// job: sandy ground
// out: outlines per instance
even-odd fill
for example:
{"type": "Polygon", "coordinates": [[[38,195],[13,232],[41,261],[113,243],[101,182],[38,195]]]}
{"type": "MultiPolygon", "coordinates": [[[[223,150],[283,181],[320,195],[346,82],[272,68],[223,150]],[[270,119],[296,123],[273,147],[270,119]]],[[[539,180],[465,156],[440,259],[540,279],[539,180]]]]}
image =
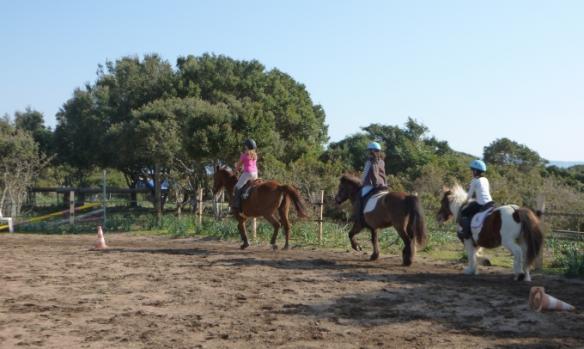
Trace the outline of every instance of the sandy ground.
{"type": "Polygon", "coordinates": [[[384,256],[379,262],[368,262],[366,254],[302,249],[273,252],[266,246],[256,246],[241,252],[236,243],[203,239],[171,239],[160,237],[139,237],[123,234],[106,236],[110,249],[106,251],[91,251],[95,236],[53,236],[0,234],[0,348],[374,348],[499,348],[584,347],[584,282],[535,274],[533,284],[512,282],[509,269],[483,268],[481,276],[471,277],[461,275],[462,264],[438,262],[421,257],[409,268],[400,266],[400,256],[384,256]],[[528,308],[527,297],[531,285],[545,286],[547,292],[576,306],[578,310],[573,313],[535,313],[528,308]]]}

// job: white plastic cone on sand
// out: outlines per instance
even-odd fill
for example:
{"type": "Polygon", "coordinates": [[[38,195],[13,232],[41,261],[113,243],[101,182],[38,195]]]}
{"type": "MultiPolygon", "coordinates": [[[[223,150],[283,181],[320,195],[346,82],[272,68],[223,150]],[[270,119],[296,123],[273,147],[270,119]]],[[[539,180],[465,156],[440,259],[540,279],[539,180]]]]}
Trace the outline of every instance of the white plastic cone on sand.
{"type": "Polygon", "coordinates": [[[98,226],[97,233],[97,240],[95,245],[95,249],[106,249],[107,247],[104,236],[103,231],[101,226],[98,226]]]}
{"type": "Polygon", "coordinates": [[[545,310],[564,311],[571,311],[575,310],[575,307],[567,303],[545,293],[544,287],[532,287],[530,291],[529,302],[530,307],[534,310],[540,312],[545,310]]]}

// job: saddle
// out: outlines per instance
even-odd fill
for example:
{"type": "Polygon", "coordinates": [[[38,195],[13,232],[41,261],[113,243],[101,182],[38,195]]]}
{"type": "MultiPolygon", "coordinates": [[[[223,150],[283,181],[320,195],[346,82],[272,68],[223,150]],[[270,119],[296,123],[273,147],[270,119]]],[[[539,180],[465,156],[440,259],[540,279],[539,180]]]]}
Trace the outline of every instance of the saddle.
{"type": "Polygon", "coordinates": [[[386,188],[378,188],[370,191],[363,199],[363,214],[374,210],[379,199],[380,198],[388,192],[386,188]]]}
{"type": "Polygon", "coordinates": [[[478,234],[482,229],[484,222],[488,216],[489,216],[495,211],[496,207],[492,206],[485,210],[477,213],[474,215],[471,221],[471,230],[473,234],[478,234]]]}
{"type": "Polygon", "coordinates": [[[356,214],[353,218],[355,221],[359,221],[364,227],[368,226],[365,221],[364,214],[374,209],[378,199],[387,192],[387,187],[376,187],[371,190],[363,197],[359,197],[359,208],[356,214]]]}
{"type": "Polygon", "coordinates": [[[256,180],[246,182],[246,183],[241,189],[241,198],[242,200],[246,200],[250,195],[253,189],[263,182],[265,180],[261,179],[254,179],[256,180]]]}

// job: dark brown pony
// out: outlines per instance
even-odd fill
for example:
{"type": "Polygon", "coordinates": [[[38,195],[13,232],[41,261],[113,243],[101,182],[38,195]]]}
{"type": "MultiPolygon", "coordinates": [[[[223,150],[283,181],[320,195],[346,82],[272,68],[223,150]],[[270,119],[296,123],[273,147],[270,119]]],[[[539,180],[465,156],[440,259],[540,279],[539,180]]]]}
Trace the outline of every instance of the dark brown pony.
{"type": "Polygon", "coordinates": [[[352,202],[354,222],[349,234],[350,241],[353,249],[360,252],[361,248],[354,238],[364,228],[368,228],[371,232],[371,239],[373,246],[373,253],[369,259],[374,260],[379,259],[379,245],[377,229],[393,226],[401,237],[405,246],[402,252],[403,265],[408,266],[412,264],[416,250],[416,242],[423,246],[427,235],[424,215],[418,197],[401,192],[387,192],[377,200],[375,207],[370,212],[364,213],[365,226],[357,218],[360,197],[361,181],[353,176],[342,175],[335,199],[336,203],[340,204],[348,199],[352,202]]]}
{"type": "MultiPolygon", "coordinates": [[[[248,198],[241,203],[241,212],[233,213],[238,222],[238,227],[243,243],[240,248],[245,250],[249,245],[245,223],[248,217],[263,217],[272,224],[274,231],[271,240],[271,244],[274,249],[277,249],[276,241],[278,233],[280,227],[283,226],[285,231],[285,242],[284,249],[288,249],[289,245],[290,231],[291,227],[288,216],[290,204],[293,203],[299,217],[307,217],[301,197],[297,189],[289,185],[280,185],[277,181],[269,180],[256,180],[248,198]],[[276,210],[278,211],[279,219],[275,216],[276,210]]],[[[237,176],[227,168],[216,165],[214,175],[213,192],[216,196],[222,188],[225,188],[230,198],[237,180],[237,176]]]]}

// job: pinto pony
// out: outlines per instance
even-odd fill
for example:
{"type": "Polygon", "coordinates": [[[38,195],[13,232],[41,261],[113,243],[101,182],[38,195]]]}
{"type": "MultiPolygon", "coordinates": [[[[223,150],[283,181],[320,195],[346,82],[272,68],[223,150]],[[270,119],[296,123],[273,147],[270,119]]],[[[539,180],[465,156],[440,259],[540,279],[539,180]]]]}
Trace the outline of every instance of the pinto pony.
{"type": "MultiPolygon", "coordinates": [[[[280,185],[277,181],[269,180],[256,180],[252,185],[253,189],[247,199],[242,201],[241,206],[241,212],[235,212],[234,214],[238,222],[238,228],[242,241],[241,249],[246,249],[249,245],[245,223],[248,217],[263,217],[272,224],[274,231],[271,240],[272,249],[277,249],[276,241],[279,229],[283,225],[285,233],[285,242],[284,249],[288,249],[289,245],[290,231],[291,227],[288,216],[290,204],[293,203],[299,217],[307,217],[300,194],[297,189],[289,185],[280,185]],[[279,220],[275,215],[277,209],[279,220]]],[[[220,166],[216,166],[214,175],[213,192],[216,196],[223,187],[227,190],[229,197],[231,197],[234,187],[237,182],[237,176],[227,168],[220,166]]]]}
{"type": "Polygon", "coordinates": [[[344,174],[340,179],[338,191],[335,197],[335,203],[340,204],[348,199],[352,202],[354,222],[349,234],[349,238],[353,249],[360,252],[361,248],[354,237],[366,227],[371,231],[371,240],[373,247],[373,252],[370,259],[375,260],[379,258],[379,245],[377,229],[393,226],[401,237],[405,246],[402,252],[403,265],[407,266],[411,265],[414,259],[416,250],[416,243],[423,245],[427,235],[424,215],[418,197],[401,192],[386,192],[377,196],[374,206],[371,198],[365,207],[364,221],[365,226],[358,217],[359,203],[362,184],[360,179],[344,174]]]}
{"type": "MultiPolygon", "coordinates": [[[[543,244],[543,235],[539,225],[539,218],[529,208],[521,208],[516,205],[506,205],[497,208],[486,218],[480,231],[472,233],[472,238],[463,240],[468,256],[468,265],[464,270],[464,274],[478,274],[476,259],[477,250],[481,248],[494,248],[503,245],[513,254],[514,258],[513,268],[515,280],[531,281],[530,272],[530,267],[540,252],[543,244]]],[[[451,188],[445,188],[437,218],[439,224],[453,217],[455,222],[458,222],[460,212],[468,198],[467,192],[457,184],[451,188]]]]}

